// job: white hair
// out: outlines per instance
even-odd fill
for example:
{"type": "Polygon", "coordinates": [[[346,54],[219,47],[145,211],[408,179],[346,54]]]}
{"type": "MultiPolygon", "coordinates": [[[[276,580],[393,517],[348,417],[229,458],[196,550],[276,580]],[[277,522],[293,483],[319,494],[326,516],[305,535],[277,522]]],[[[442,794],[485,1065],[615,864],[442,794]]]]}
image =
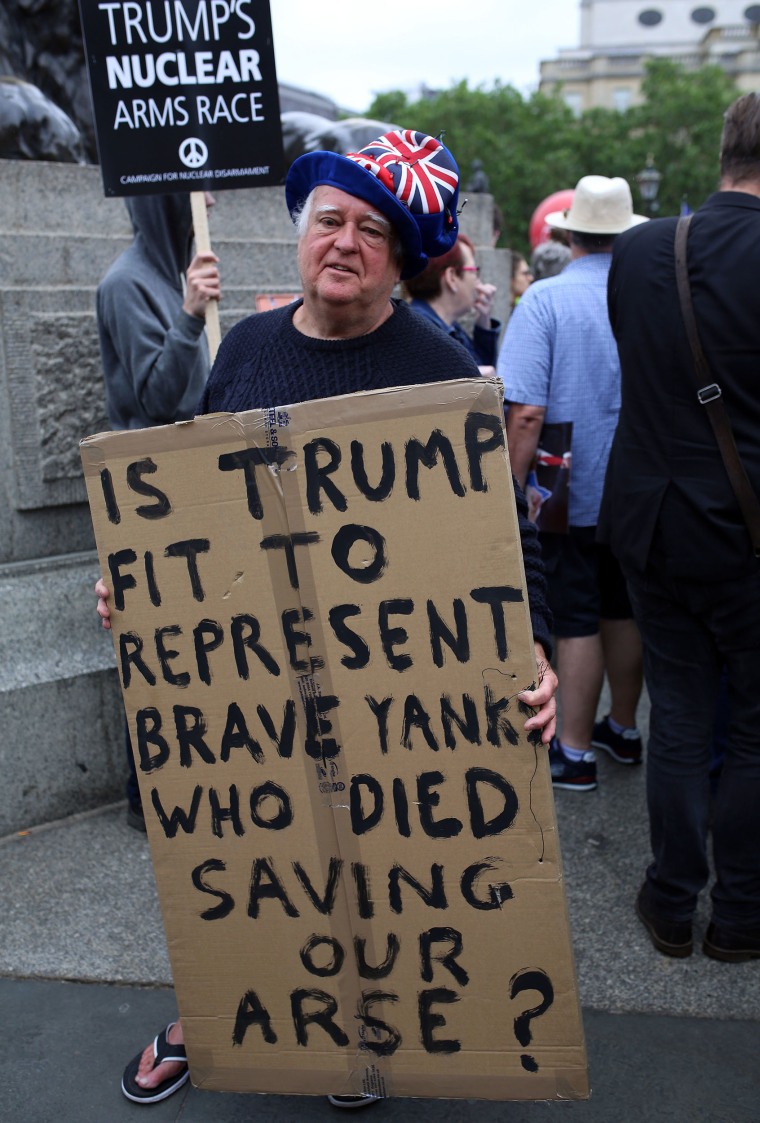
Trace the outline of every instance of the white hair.
{"type": "Polygon", "coordinates": [[[296,228],[297,235],[300,238],[305,234],[308,227],[309,220],[313,206],[314,195],[316,188],[313,188],[305,200],[301,201],[293,211],[291,215],[292,220],[296,228]]]}
{"type": "MultiPolygon", "coordinates": [[[[314,207],[314,195],[318,188],[314,187],[304,201],[298,204],[294,209],[291,215],[299,239],[306,234],[314,207]]],[[[398,265],[403,267],[404,257],[404,247],[396,229],[392,222],[378,211],[369,209],[368,214],[376,221],[380,223],[388,229],[392,254],[398,265]]],[[[324,210],[333,210],[331,206],[326,206],[324,210]]]]}

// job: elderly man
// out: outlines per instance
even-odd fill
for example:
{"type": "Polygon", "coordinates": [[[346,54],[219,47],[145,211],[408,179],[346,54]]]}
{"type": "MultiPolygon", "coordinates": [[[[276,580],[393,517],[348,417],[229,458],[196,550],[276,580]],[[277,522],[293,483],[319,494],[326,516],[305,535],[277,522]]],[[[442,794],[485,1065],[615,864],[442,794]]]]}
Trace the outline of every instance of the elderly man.
{"type": "Polygon", "coordinates": [[[707,955],[731,964],[760,958],[760,543],[748,530],[713,431],[707,405],[722,398],[750,490],[760,496],[760,392],[758,388],[760,299],[757,278],[760,261],[760,96],[752,92],[738,99],[726,112],[720,151],[720,187],[692,217],[685,258],[698,333],[707,363],[698,398],[693,356],[679,305],[675,240],[677,219],[662,219],[622,238],[614,250],[608,303],[622,368],[622,405],[603,496],[599,528],[622,561],[643,640],[645,672],[651,703],[646,785],[653,857],[637,899],[637,913],[658,952],[685,957],[693,950],[692,923],[699,893],[708,882],[708,824],[711,816],[715,881],[711,889],[712,915],[702,946],[707,955]],[[709,777],[712,734],[724,666],[729,683],[728,736],[720,780],[712,808],[709,777]]]}
{"type": "MultiPolygon", "coordinates": [[[[304,297],[293,305],[247,318],[235,326],[224,339],[200,405],[200,412],[241,411],[370,389],[478,376],[478,367],[459,343],[419,318],[391,294],[399,279],[420,273],[430,258],[447,252],[457,238],[458,169],[450,153],[438,140],[415,131],[390,132],[356,154],[345,156],[323,151],[305,154],[292,165],[286,181],[286,200],[299,234],[298,259],[304,297]]],[[[527,520],[524,496],[516,491],[538,670],[536,690],[525,691],[519,697],[536,711],[524,727],[548,742],[554,731],[556,678],[548,662],[550,631],[539,548],[534,528],[527,520]]],[[[172,1024],[126,1068],[122,1085],[125,1095],[136,1102],[151,1103],[172,1094],[188,1077],[180,1022],[172,1024]]],[[[330,1102],[339,1107],[365,1106],[374,1096],[330,1096],[330,1102]]],[[[99,612],[109,627],[106,586],[98,582],[99,612]]]]}
{"type": "Polygon", "coordinates": [[[543,424],[572,424],[568,533],[541,533],[549,586],[549,602],[554,616],[561,684],[561,733],[549,750],[554,788],[585,792],[597,788],[596,763],[592,745],[609,753],[617,762],[631,766],[641,761],[641,741],[634,718],[642,684],[640,641],[620,569],[608,548],[596,545],[595,532],[604,476],[620,403],[620,366],[607,314],[606,294],[612,247],[618,234],[646,220],[634,214],[630,189],[624,179],[585,175],[576,186],[570,210],[546,216],[550,228],[569,231],[572,260],[559,275],[531,285],[510,318],[498,365],[508,403],[507,432],[512,467],[522,487],[535,459],[543,424]],[[605,669],[611,690],[611,714],[594,725],[605,669]]]}

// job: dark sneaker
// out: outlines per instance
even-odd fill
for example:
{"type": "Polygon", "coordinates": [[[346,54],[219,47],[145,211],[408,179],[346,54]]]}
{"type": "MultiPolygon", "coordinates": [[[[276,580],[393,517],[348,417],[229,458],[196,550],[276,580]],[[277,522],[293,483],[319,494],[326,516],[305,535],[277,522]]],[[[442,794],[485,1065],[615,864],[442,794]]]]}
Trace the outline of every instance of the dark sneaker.
{"type": "Polygon", "coordinates": [[[714,959],[732,963],[741,963],[760,958],[760,931],[756,930],[744,934],[723,928],[711,922],[708,927],[703,944],[703,952],[714,959]]]}
{"type": "Polygon", "coordinates": [[[381,1097],[369,1094],[361,1094],[359,1095],[328,1095],[327,1099],[330,1104],[338,1108],[351,1109],[356,1109],[365,1107],[379,1101],[381,1097]]]}
{"type": "Polygon", "coordinates": [[[569,760],[562,751],[555,736],[551,742],[548,751],[552,784],[554,788],[579,791],[590,791],[596,789],[597,785],[596,770],[596,760],[593,752],[584,753],[583,759],[577,762],[569,760]]]}
{"type": "Polygon", "coordinates": [[[658,916],[650,905],[648,887],[646,881],[640,890],[636,902],[636,914],[646,929],[655,948],[664,955],[676,958],[682,958],[690,956],[693,950],[692,925],[690,921],[674,921],[658,916]]]}
{"type": "Polygon", "coordinates": [[[146,833],[146,827],[142,804],[134,804],[128,803],[127,808],[127,824],[134,829],[146,833]]]}
{"type": "Polygon", "coordinates": [[[594,748],[603,750],[620,763],[631,765],[642,763],[642,745],[640,733],[637,729],[631,730],[627,729],[622,733],[615,733],[609,725],[609,714],[603,719],[594,725],[591,744],[594,748]]]}

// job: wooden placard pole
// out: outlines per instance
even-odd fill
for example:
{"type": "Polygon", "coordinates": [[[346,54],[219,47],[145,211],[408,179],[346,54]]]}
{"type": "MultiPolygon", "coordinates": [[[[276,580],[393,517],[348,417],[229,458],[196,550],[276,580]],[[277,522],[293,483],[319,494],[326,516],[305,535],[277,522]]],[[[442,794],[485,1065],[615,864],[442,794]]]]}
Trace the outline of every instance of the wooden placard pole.
{"type": "MultiPolygon", "coordinates": [[[[205,193],[199,191],[190,193],[195,240],[197,252],[211,252],[211,249],[205,193]]],[[[206,329],[209,347],[210,357],[213,365],[221,340],[218,305],[218,301],[212,300],[207,303],[206,314],[206,329]]]]}

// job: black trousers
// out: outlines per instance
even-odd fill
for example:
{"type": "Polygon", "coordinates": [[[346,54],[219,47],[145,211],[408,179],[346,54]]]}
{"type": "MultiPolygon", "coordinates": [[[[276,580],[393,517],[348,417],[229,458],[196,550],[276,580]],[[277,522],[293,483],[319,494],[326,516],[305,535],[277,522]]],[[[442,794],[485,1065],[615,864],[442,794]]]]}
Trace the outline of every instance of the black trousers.
{"type": "Polygon", "coordinates": [[[721,773],[712,808],[713,855],[716,878],[711,890],[714,921],[736,932],[760,928],[760,568],[740,580],[706,583],[668,575],[664,558],[653,558],[645,574],[626,571],[633,611],[642,635],[645,676],[651,703],[650,734],[647,756],[647,795],[653,860],[647,873],[654,906],[668,919],[689,920],[709,876],[707,851],[711,755],[717,707],[726,703],[721,692],[721,676],[724,666],[728,683],[728,727],[721,773]]]}
{"type": "Polygon", "coordinates": [[[134,809],[141,807],[141,798],[136,769],[136,765],[128,723],[125,717],[125,734],[127,766],[128,770],[125,791],[130,806],[134,809]]]}

